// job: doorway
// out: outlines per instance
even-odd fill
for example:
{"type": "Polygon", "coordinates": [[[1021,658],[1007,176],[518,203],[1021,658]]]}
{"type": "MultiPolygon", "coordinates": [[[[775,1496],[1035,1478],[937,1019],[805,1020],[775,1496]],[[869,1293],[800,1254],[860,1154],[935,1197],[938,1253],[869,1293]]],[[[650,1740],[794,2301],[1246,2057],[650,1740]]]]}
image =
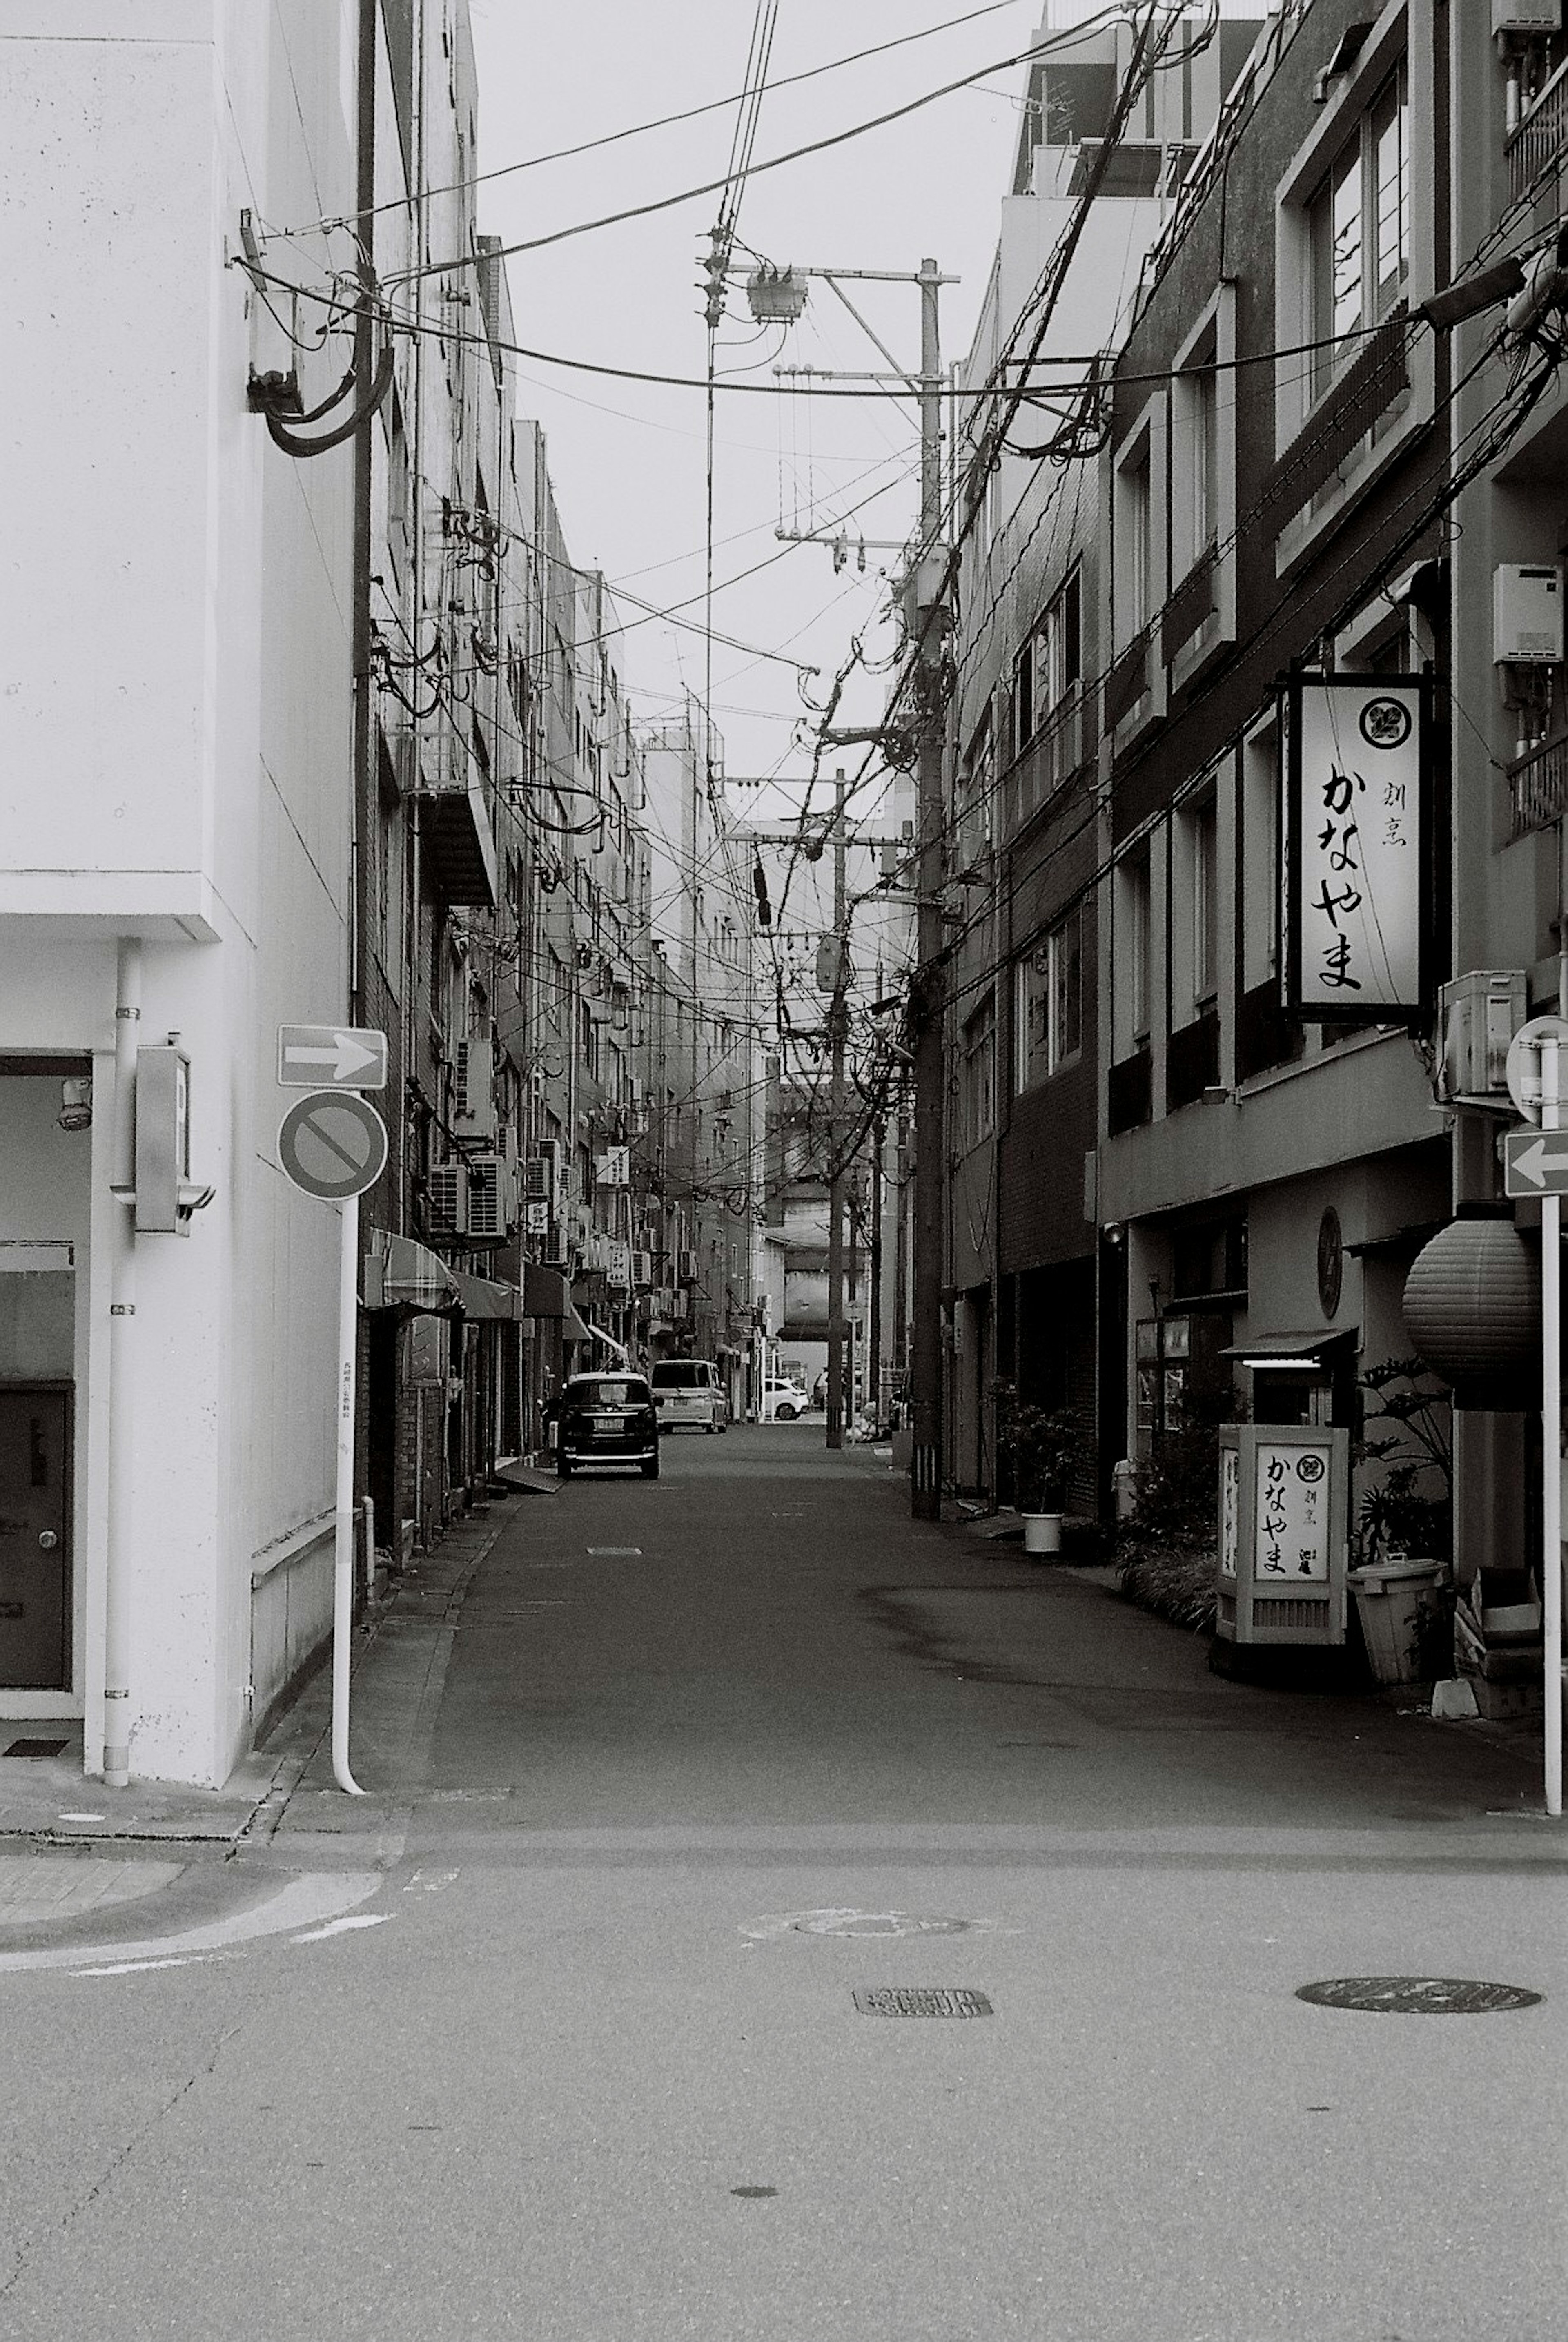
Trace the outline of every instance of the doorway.
{"type": "Polygon", "coordinates": [[[69,1383],[0,1385],[0,1684],[7,1688],[70,1689],[71,1497],[73,1387],[69,1383]]]}

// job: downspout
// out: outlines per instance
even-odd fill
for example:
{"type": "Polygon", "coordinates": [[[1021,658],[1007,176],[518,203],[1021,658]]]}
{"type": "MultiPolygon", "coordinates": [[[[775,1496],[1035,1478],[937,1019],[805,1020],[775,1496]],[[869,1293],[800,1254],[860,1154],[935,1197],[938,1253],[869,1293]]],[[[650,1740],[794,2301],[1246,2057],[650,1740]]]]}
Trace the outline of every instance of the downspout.
{"type": "Polygon", "coordinates": [[[115,1017],[115,1068],[111,1191],[125,1214],[115,1229],[111,1280],[108,1416],[107,1509],[104,1627],[103,1777],[106,1787],[124,1788],[129,1786],[131,1602],[135,1489],[135,1092],[142,992],[142,943],[138,937],[122,937],[118,942],[115,1017]]]}
{"type": "MultiPolygon", "coordinates": [[[[374,415],[354,435],[351,653],[352,667],[352,784],[350,792],[348,1005],[351,1023],[362,1022],[362,966],[366,891],[364,842],[370,833],[375,787],[370,665],[371,531],[374,415]]],[[[356,240],[360,257],[361,298],[355,326],[355,375],[360,385],[370,383],[375,366],[375,323],[370,305],[374,284],[375,178],[375,109],[377,53],[376,0],[359,0],[357,33],[356,240]]]]}

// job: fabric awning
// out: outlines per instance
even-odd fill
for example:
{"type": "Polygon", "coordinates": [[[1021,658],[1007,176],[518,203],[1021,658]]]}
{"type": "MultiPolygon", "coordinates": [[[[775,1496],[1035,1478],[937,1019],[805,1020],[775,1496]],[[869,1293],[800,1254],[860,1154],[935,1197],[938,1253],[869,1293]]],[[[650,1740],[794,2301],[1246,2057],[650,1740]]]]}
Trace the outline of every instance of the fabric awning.
{"type": "Polygon", "coordinates": [[[1321,1368],[1336,1346],[1357,1340],[1359,1328],[1319,1328],[1311,1332],[1266,1334],[1235,1343],[1220,1352],[1220,1356],[1255,1369],[1288,1370],[1293,1366],[1304,1371],[1321,1368]]]}
{"type": "Polygon", "coordinates": [[[363,1265],[362,1301],[367,1310],[401,1306],[415,1313],[440,1314],[453,1309],[457,1300],[453,1275],[444,1261],[416,1240],[372,1226],[368,1232],[369,1248],[363,1265]]]}
{"type": "Polygon", "coordinates": [[[450,1274],[457,1302],[464,1316],[472,1320],[490,1320],[520,1321],[524,1313],[522,1295],[516,1288],[454,1270],[450,1274]]]}
{"type": "Polygon", "coordinates": [[[566,1278],[561,1270],[529,1262],[523,1266],[523,1300],[526,1314],[540,1318],[561,1318],[565,1316],[570,1307],[566,1278]]]}
{"type": "Polygon", "coordinates": [[[581,1343],[595,1339],[594,1329],[584,1322],[574,1308],[568,1307],[562,1320],[562,1338],[564,1343],[581,1343]]]}
{"type": "Polygon", "coordinates": [[[630,1352],[626,1346],[611,1335],[591,1319],[585,1321],[591,1335],[616,1352],[622,1360],[629,1363],[630,1352]]]}

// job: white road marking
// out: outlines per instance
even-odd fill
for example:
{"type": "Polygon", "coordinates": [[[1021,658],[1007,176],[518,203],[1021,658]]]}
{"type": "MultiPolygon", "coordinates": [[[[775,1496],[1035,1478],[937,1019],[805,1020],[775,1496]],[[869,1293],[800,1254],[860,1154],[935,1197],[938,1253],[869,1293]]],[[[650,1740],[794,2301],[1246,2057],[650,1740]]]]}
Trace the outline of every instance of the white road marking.
{"type": "Polygon", "coordinates": [[[347,1911],[369,1899],[385,1883],[380,1871],[306,1873],[293,1879],[270,1897],[226,1918],[170,1935],[126,1943],[103,1943],[0,1954],[0,1976],[25,1971],[77,1969],[92,1962],[140,1962],[179,1954],[212,1951],[272,1935],[285,1934],[347,1911]]]}
{"type": "Polygon", "coordinates": [[[349,1931],[367,1928],[388,1923],[391,1914],[340,1917],[319,1927],[303,1934],[296,1934],[290,1939],[295,1943],[307,1943],[320,1941],[349,1931]]]}
{"type": "Polygon", "coordinates": [[[205,1956],[188,1955],[164,1958],[122,1962],[77,1969],[75,1973],[82,1977],[115,1977],[198,1964],[205,1956]]]}
{"type": "Polygon", "coordinates": [[[65,1821],[84,1823],[103,1821],[107,1817],[100,1813],[87,1812],[73,1812],[62,1811],[57,1814],[57,1819],[65,1821]]]}

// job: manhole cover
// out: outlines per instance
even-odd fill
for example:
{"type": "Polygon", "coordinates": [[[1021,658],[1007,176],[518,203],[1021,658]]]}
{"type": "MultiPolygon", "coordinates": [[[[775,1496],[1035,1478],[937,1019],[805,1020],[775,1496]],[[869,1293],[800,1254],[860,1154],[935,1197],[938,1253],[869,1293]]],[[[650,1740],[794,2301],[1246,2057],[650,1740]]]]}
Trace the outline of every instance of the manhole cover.
{"type": "Polygon", "coordinates": [[[994,2013],[990,2001],[984,1994],[962,1988],[927,1987],[856,1987],[854,1992],[854,2007],[862,2013],[901,2017],[987,2017],[994,2013]]]}
{"type": "Polygon", "coordinates": [[[1465,1979],[1384,1977],[1354,1977],[1323,1980],[1299,1987],[1295,1997],[1312,2004],[1367,2012],[1452,2015],[1481,2014],[1520,2009],[1541,2003],[1542,1994],[1513,1985],[1465,1979]]]}
{"type": "Polygon", "coordinates": [[[742,1934],[755,1941],[793,1932],[813,1937],[844,1939],[887,1938],[926,1935],[953,1936],[968,1932],[994,1932],[994,1922],[954,1917],[914,1915],[897,1911],[866,1910],[850,1907],[834,1907],[764,1917],[742,1928],[742,1934]]]}
{"type": "Polygon", "coordinates": [[[644,1548],[634,1546],[592,1546],[585,1548],[588,1555],[594,1556],[612,1556],[616,1557],[641,1556],[644,1548]]]}
{"type": "Polygon", "coordinates": [[[65,1752],[68,1742],[63,1738],[20,1738],[11,1742],[4,1750],[5,1756],[30,1759],[48,1759],[57,1757],[65,1752]]]}

